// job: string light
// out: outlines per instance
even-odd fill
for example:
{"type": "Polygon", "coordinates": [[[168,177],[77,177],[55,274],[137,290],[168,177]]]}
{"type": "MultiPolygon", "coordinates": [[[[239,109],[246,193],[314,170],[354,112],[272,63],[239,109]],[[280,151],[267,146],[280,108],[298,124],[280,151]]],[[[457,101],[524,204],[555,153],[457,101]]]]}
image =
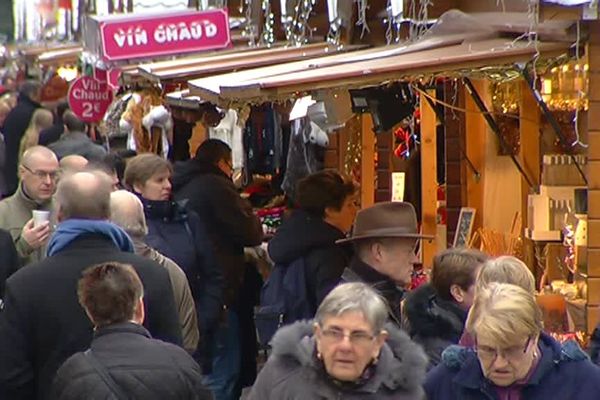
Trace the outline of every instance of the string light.
{"type": "Polygon", "coordinates": [[[312,35],[313,30],[310,26],[308,22],[311,16],[316,0],[298,0],[297,4],[294,8],[293,16],[289,22],[289,23],[283,25],[286,31],[286,38],[289,43],[295,46],[300,46],[307,43],[312,35]]]}
{"type": "Polygon", "coordinates": [[[265,21],[260,41],[262,45],[266,45],[267,47],[271,47],[275,41],[274,26],[274,15],[271,9],[270,0],[262,0],[262,9],[265,21]]]}
{"type": "Polygon", "coordinates": [[[239,6],[243,9],[245,8],[245,21],[244,28],[242,32],[242,36],[248,38],[248,47],[256,47],[256,35],[257,27],[252,17],[252,12],[253,0],[244,0],[243,6],[239,6]]]}

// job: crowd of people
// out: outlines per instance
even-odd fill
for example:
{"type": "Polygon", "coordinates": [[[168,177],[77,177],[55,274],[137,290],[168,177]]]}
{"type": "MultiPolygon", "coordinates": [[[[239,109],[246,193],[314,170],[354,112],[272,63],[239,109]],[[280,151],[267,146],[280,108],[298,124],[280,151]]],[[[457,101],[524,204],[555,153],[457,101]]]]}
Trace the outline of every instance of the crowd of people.
{"type": "MultiPolygon", "coordinates": [[[[50,113],[39,104],[39,85],[29,82],[23,84],[16,105],[0,99],[3,154],[0,218],[0,398],[13,400],[138,399],[214,399],[218,400],[341,399],[594,399],[600,391],[600,367],[574,342],[559,343],[546,332],[536,298],[534,276],[525,264],[513,256],[492,258],[476,250],[459,248],[444,250],[435,256],[428,283],[409,291],[420,242],[431,238],[420,233],[414,206],[403,202],[383,202],[359,210],[359,188],[352,180],[335,171],[319,171],[300,180],[294,193],[293,208],[268,243],[268,255],[276,268],[301,265],[303,279],[298,298],[282,298],[282,303],[300,302],[306,318],[294,320],[279,309],[277,329],[269,343],[265,364],[257,368],[257,339],[253,321],[253,306],[265,308],[248,283],[250,273],[245,249],[263,244],[263,228],[250,203],[242,198],[234,184],[231,147],[217,139],[203,141],[192,159],[174,164],[158,155],[110,152],[87,135],[86,125],[62,104],[50,113]]],[[[271,287],[278,285],[273,278],[266,278],[271,287]]]]}

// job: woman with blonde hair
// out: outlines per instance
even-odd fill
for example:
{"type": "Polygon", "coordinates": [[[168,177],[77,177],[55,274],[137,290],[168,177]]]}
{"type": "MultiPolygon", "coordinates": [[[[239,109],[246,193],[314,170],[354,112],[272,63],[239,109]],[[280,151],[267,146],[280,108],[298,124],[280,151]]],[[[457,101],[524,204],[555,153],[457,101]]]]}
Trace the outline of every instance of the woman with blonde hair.
{"type": "Polygon", "coordinates": [[[524,400],[553,399],[588,400],[596,399],[600,390],[600,368],[594,365],[576,343],[572,341],[561,344],[543,331],[542,315],[533,294],[516,285],[494,282],[477,289],[475,300],[465,327],[475,340],[475,348],[452,346],[443,353],[443,362],[429,373],[424,386],[429,400],[472,399],[524,400]]]}
{"type": "Polygon", "coordinates": [[[535,293],[535,278],[530,270],[524,262],[513,256],[501,256],[496,258],[491,259],[484,263],[478,274],[476,282],[476,290],[493,282],[513,284],[522,288],[530,293],[535,293]]]}
{"type": "Polygon", "coordinates": [[[53,125],[53,115],[51,111],[39,107],[33,114],[30,122],[20,142],[19,155],[19,161],[24,153],[28,148],[38,145],[40,132],[45,129],[53,125]]]}
{"type": "MultiPolygon", "coordinates": [[[[486,261],[479,270],[475,284],[475,292],[487,286],[491,283],[505,283],[515,285],[520,287],[535,296],[535,279],[532,273],[525,263],[519,259],[513,256],[501,256],[496,258],[486,261]]],[[[473,339],[468,331],[464,331],[460,339],[459,344],[463,346],[474,347],[473,339]]]]}

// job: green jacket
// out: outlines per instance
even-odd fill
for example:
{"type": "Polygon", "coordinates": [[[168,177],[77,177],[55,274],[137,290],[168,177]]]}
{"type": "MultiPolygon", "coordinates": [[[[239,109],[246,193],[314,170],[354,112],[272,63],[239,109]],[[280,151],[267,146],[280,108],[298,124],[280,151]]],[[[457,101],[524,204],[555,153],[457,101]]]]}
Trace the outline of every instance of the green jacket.
{"type": "Polygon", "coordinates": [[[21,232],[24,226],[32,217],[32,210],[52,210],[52,201],[48,201],[40,205],[32,199],[25,195],[20,184],[18,189],[12,196],[0,201],[0,228],[7,230],[11,235],[15,244],[21,263],[24,266],[32,262],[38,261],[45,257],[46,245],[38,249],[33,249],[21,236],[21,232]]]}

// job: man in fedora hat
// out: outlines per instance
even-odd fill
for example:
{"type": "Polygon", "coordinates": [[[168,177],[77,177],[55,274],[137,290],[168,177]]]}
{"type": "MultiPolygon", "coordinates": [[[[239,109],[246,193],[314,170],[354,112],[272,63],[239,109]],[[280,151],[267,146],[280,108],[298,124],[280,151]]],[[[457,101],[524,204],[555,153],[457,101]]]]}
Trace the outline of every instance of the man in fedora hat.
{"type": "Polygon", "coordinates": [[[350,264],[343,272],[342,281],[347,282],[364,282],[376,289],[388,302],[390,309],[390,316],[396,324],[401,325],[401,315],[400,306],[404,293],[404,287],[410,284],[414,264],[419,262],[415,252],[419,239],[433,237],[419,234],[416,214],[414,208],[410,203],[402,202],[382,202],[362,210],[357,214],[352,235],[348,238],[337,241],[337,243],[350,242],[354,244],[355,252],[350,264]]]}

